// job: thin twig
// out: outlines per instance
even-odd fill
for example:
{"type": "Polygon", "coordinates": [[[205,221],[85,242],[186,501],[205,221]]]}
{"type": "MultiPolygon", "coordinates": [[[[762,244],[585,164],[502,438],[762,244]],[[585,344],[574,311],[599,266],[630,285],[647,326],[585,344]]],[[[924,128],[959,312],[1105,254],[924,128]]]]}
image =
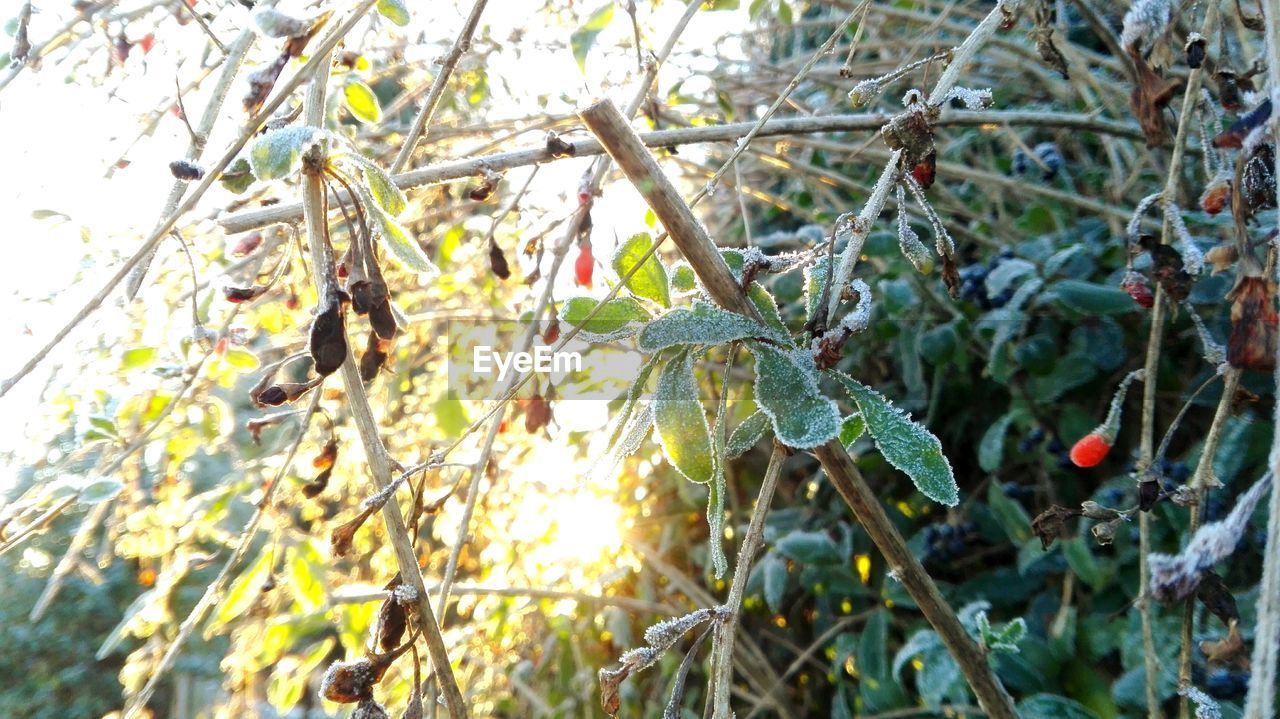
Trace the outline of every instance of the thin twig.
{"type": "Polygon", "coordinates": [[[467,51],[472,36],[488,0],[476,0],[462,28],[450,49],[442,61],[422,107],[417,114],[398,154],[390,168],[391,173],[398,173],[407,165],[418,142],[432,118],[454,69],[461,57],[467,51]]]}
{"type": "MultiPolygon", "coordinates": [[[[466,705],[453,673],[447,650],[427,594],[417,557],[397,501],[388,501],[382,506],[381,515],[396,557],[402,580],[415,590],[417,622],[427,646],[432,663],[433,674],[441,687],[446,704],[453,719],[465,719],[468,715],[466,705]]],[[[346,348],[347,356],[340,369],[348,404],[366,453],[372,478],[380,490],[392,483],[392,461],[383,443],[349,341],[346,348]]],[[[304,178],[304,203],[308,245],[317,286],[332,275],[324,269],[333,265],[333,253],[328,241],[323,180],[318,173],[307,173],[304,178]]],[[[315,73],[304,103],[304,121],[311,127],[323,127],[326,85],[329,75],[329,58],[327,52],[315,73]]]]}
{"type": "Polygon", "coordinates": [[[729,595],[724,606],[728,613],[717,627],[713,652],[714,675],[710,692],[713,704],[713,719],[727,719],[731,713],[729,692],[732,678],[732,655],[736,631],[746,584],[754,558],[762,545],[764,525],[783,465],[789,453],[782,445],[775,444],[761,484],[760,492],[738,555],[729,595]]]}
{"type": "MultiPolygon", "coordinates": [[[[1106,119],[1089,113],[1055,113],[1039,111],[974,111],[946,110],[934,127],[966,127],[997,126],[1059,129],[1103,134],[1125,139],[1142,139],[1142,132],[1135,124],[1106,119]]],[[[543,146],[445,162],[392,176],[395,184],[403,190],[484,175],[485,171],[501,172],[519,167],[568,159],[556,157],[543,146]]],[[[855,113],[828,116],[773,118],[764,123],[755,134],[757,138],[778,136],[879,130],[893,116],[886,113],[855,113]]],[[[754,121],[646,132],[639,134],[643,144],[651,148],[674,147],[691,144],[718,142],[736,142],[760,123],[754,121]]],[[[242,211],[217,220],[227,234],[236,234],[272,224],[295,221],[301,217],[301,205],[297,203],[282,203],[271,207],[242,211]]],[[[573,140],[575,158],[599,155],[604,151],[594,139],[573,140]]]]}

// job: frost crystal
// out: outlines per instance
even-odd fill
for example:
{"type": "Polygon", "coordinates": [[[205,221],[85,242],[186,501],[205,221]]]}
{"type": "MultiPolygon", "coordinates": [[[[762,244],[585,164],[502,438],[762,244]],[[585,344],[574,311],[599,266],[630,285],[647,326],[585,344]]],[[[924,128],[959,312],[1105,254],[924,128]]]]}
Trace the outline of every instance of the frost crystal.
{"type": "Polygon", "coordinates": [[[953,87],[945,97],[943,102],[958,98],[968,110],[984,110],[990,107],[993,101],[991,89],[982,89],[978,90],[961,87],[953,87]]]}
{"type": "Polygon", "coordinates": [[[955,251],[955,246],[953,241],[933,207],[929,204],[919,183],[908,173],[903,179],[933,227],[935,235],[936,250],[940,256],[951,256],[955,251]]]}
{"type": "Polygon", "coordinates": [[[872,306],[871,301],[871,292],[869,287],[862,279],[855,279],[850,282],[849,289],[858,294],[858,300],[856,306],[842,318],[839,324],[839,329],[850,334],[854,334],[864,331],[869,325],[872,306]]]}
{"type": "Polygon", "coordinates": [[[664,651],[677,641],[687,632],[697,626],[719,615],[722,610],[717,607],[696,610],[685,615],[664,620],[647,628],[644,633],[645,642],[653,647],[664,651]]]}
{"type": "Polygon", "coordinates": [[[1179,690],[1179,694],[1186,697],[1196,705],[1195,714],[1196,719],[1221,719],[1221,714],[1219,706],[1215,700],[1200,690],[1193,686],[1188,686],[1179,690]]]}
{"type": "Polygon", "coordinates": [[[1124,378],[1114,395],[1105,422],[1093,431],[1108,439],[1108,444],[1112,444],[1119,430],[1123,404],[1130,384],[1136,380],[1143,380],[1145,376],[1145,370],[1139,369],[1131,372],[1124,378]]]}
{"type": "Polygon", "coordinates": [[[1124,17],[1121,43],[1124,48],[1145,52],[1148,46],[1168,31],[1171,20],[1171,0],[1136,0],[1124,17]]]}
{"type": "Polygon", "coordinates": [[[418,594],[417,590],[414,586],[406,584],[401,584],[396,586],[393,592],[394,601],[403,605],[414,603],[418,600],[418,594]]]}
{"type": "Polygon", "coordinates": [[[767,337],[786,342],[785,338],[775,330],[736,313],[727,311],[703,302],[695,302],[692,308],[676,308],[647,324],[638,336],[638,346],[644,353],[652,353],[676,345],[714,345],[750,337],[767,337]]]}
{"type": "Polygon", "coordinates": [[[1137,244],[1143,215],[1157,202],[1161,200],[1163,196],[1162,193],[1156,193],[1143,198],[1137,205],[1126,228],[1127,241],[1132,245],[1137,244]]]}
{"type": "Polygon", "coordinates": [[[1171,226],[1178,241],[1181,252],[1185,270],[1190,274],[1197,275],[1202,272],[1204,265],[1204,254],[1195,243],[1186,226],[1181,215],[1181,209],[1173,201],[1165,201],[1163,205],[1165,218],[1171,226]]]}
{"type": "Polygon", "coordinates": [[[909,225],[906,210],[906,202],[905,191],[900,183],[896,188],[896,200],[898,208],[898,234],[901,250],[917,270],[923,274],[928,274],[933,269],[933,257],[921,241],[918,235],[909,225]]]}
{"type": "Polygon", "coordinates": [[[1149,592],[1161,601],[1179,601],[1194,594],[1200,583],[1203,572],[1234,552],[1253,512],[1272,484],[1272,477],[1269,472],[1261,478],[1240,498],[1231,512],[1225,519],[1203,525],[1193,536],[1184,550],[1179,555],[1149,554],[1148,561],[1150,571],[1149,592]]]}
{"type": "Polygon", "coordinates": [[[1196,327],[1203,349],[1203,355],[1206,361],[1215,366],[1222,366],[1226,361],[1226,354],[1224,346],[1215,341],[1210,332],[1197,312],[1192,309],[1190,313],[1192,320],[1196,327]]]}
{"type": "Polygon", "coordinates": [[[874,100],[883,91],[883,83],[881,78],[871,78],[862,80],[851,89],[848,95],[851,105],[855,108],[859,108],[864,106],[874,100]]]}

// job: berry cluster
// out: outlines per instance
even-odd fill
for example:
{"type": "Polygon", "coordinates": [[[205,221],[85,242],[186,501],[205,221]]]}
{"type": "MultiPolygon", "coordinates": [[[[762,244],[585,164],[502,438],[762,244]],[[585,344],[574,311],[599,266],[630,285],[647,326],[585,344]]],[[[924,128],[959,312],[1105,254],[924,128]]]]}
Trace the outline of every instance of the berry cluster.
{"type": "Polygon", "coordinates": [[[969,544],[978,538],[976,525],[972,522],[965,522],[959,525],[947,523],[927,527],[924,532],[925,548],[921,559],[923,563],[935,562],[944,563],[960,558],[966,553],[969,544]]]}
{"type": "Polygon", "coordinates": [[[985,265],[977,264],[966,266],[960,270],[961,283],[960,294],[962,299],[972,301],[984,310],[1001,307],[1012,298],[1013,290],[1009,287],[994,297],[989,296],[986,287],[986,279],[991,271],[995,270],[1001,263],[1013,257],[1013,250],[1006,249],[985,265]]]}

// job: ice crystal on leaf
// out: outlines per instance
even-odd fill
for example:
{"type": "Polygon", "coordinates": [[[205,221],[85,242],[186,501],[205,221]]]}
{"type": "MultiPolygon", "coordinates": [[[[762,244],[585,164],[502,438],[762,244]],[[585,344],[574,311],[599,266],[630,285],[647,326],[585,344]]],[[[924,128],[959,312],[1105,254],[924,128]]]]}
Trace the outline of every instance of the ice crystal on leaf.
{"type": "Polygon", "coordinates": [[[676,345],[715,345],[751,337],[766,337],[784,342],[789,341],[774,329],[736,313],[724,310],[703,302],[695,302],[692,308],[676,308],[651,321],[639,332],[638,345],[641,351],[651,353],[676,345]]]}
{"type": "Polygon", "coordinates": [[[803,449],[817,446],[836,436],[841,428],[841,417],[835,403],[820,393],[813,357],[807,350],[785,350],[760,342],[750,342],[749,346],[756,359],[755,399],[772,422],[778,440],[788,446],[803,449]]]}

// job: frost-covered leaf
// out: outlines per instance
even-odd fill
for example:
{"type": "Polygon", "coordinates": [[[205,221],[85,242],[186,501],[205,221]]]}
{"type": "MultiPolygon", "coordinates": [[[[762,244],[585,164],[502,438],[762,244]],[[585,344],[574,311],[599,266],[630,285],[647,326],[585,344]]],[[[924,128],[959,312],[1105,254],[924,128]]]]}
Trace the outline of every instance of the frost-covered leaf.
{"type": "Polygon", "coordinates": [[[1051,287],[1060,302],[1064,305],[1083,314],[1101,315],[1123,313],[1137,310],[1139,307],[1126,292],[1118,288],[1079,280],[1068,279],[1054,283],[1051,287]]]}
{"type": "Polygon", "coordinates": [[[259,7],[254,11],[252,18],[259,32],[265,37],[278,39],[298,37],[307,34],[315,26],[315,20],[294,17],[270,7],[259,7]]]}
{"type": "Polygon", "coordinates": [[[840,443],[847,448],[866,432],[866,423],[861,414],[855,413],[845,418],[842,422],[839,434],[840,443]]]}
{"type": "Polygon", "coordinates": [[[582,296],[571,298],[562,304],[559,314],[559,319],[575,327],[581,326],[580,336],[590,342],[608,342],[631,336],[651,317],[646,308],[635,298],[627,297],[617,297],[607,303],[589,320],[587,319],[600,303],[594,298],[582,296]]]}
{"type": "Polygon", "coordinates": [[[712,479],[715,466],[712,450],[710,432],[693,373],[693,356],[687,352],[681,352],[664,367],[659,376],[653,402],[654,428],[667,460],[687,478],[695,482],[706,483],[712,479]]]}
{"type": "Polygon", "coordinates": [[[1004,445],[1009,426],[1016,416],[1014,412],[1007,412],[990,425],[979,442],[978,453],[979,465],[984,472],[994,472],[999,469],[1003,461],[1004,445]]]}
{"type": "Polygon", "coordinates": [[[241,194],[247,190],[256,179],[252,171],[249,161],[243,157],[239,157],[224,170],[219,179],[223,187],[234,194],[241,194]]]}
{"type": "Polygon", "coordinates": [[[346,82],[343,89],[343,95],[346,106],[357,120],[367,124],[375,124],[381,121],[382,115],[381,107],[373,90],[366,84],[358,80],[352,79],[346,82]]]}
{"type": "Polygon", "coordinates": [[[812,321],[818,314],[831,265],[829,258],[825,255],[821,255],[815,263],[804,269],[804,277],[806,321],[812,321]]]}
{"type": "Polygon", "coordinates": [[[117,480],[108,478],[99,478],[91,481],[82,487],[77,497],[79,503],[85,505],[93,505],[115,498],[124,488],[124,484],[117,480]]]}
{"type": "Polygon", "coordinates": [[[794,560],[811,564],[835,564],[844,561],[838,544],[824,531],[800,531],[796,530],[780,537],[775,545],[778,552],[794,560]]]}
{"type": "Polygon", "coordinates": [[[728,440],[726,450],[726,459],[732,459],[737,458],[755,446],[764,435],[771,425],[768,415],[758,410],[736,427],[728,440]]]}
{"type": "Polygon", "coordinates": [[[769,552],[761,562],[759,570],[763,579],[763,592],[766,603],[772,613],[780,611],[787,584],[788,575],[786,562],[774,554],[769,552]]]}
{"type": "Polygon", "coordinates": [[[951,467],[942,451],[941,443],[932,433],[897,409],[883,396],[842,373],[831,373],[840,380],[857,404],[880,451],[889,463],[906,473],[925,496],[948,506],[955,506],[959,499],[958,490],[951,467]]]}
{"type": "Polygon", "coordinates": [[[249,161],[253,175],[262,180],[273,180],[288,177],[299,170],[303,155],[329,136],[327,132],[312,127],[298,126],[290,126],[269,131],[258,138],[250,148],[249,161]]]}
{"type": "Polygon", "coordinates": [[[641,351],[650,353],[678,345],[716,345],[753,337],[764,337],[777,338],[776,332],[747,317],[714,306],[704,302],[695,302],[691,308],[682,307],[673,309],[647,324],[639,334],[638,345],[641,351]]]}
{"type": "Polygon", "coordinates": [[[988,652],[1018,653],[1020,650],[1018,645],[1026,635],[1026,623],[1024,618],[1018,617],[998,628],[994,628],[990,623],[985,610],[978,612],[975,618],[979,639],[988,652]]]}
{"type": "Polygon", "coordinates": [[[675,265],[672,270],[670,276],[670,284],[672,289],[678,292],[685,293],[693,291],[697,284],[696,279],[696,275],[690,266],[685,262],[680,262],[675,265]]]}
{"type": "Polygon", "coordinates": [[[774,330],[773,336],[780,342],[789,346],[792,344],[775,299],[759,282],[753,282],[747,290],[747,298],[756,308],[765,325],[774,330]]]}
{"type": "Polygon", "coordinates": [[[902,668],[913,659],[922,654],[934,652],[945,649],[938,634],[930,629],[921,629],[911,636],[895,655],[893,660],[891,674],[896,677],[900,676],[902,668]]]}
{"type": "Polygon", "coordinates": [[[394,182],[388,173],[371,160],[361,155],[354,153],[349,156],[359,164],[366,182],[368,191],[375,202],[392,217],[399,216],[407,206],[407,199],[405,195],[394,182]]]}
{"type": "Polygon", "coordinates": [[[408,270],[422,274],[433,275],[438,274],[439,270],[419,245],[398,222],[373,202],[365,202],[367,213],[374,221],[374,228],[385,244],[391,256],[400,264],[408,270]]]}
{"type": "Polygon", "coordinates": [[[410,14],[403,0],[379,0],[376,7],[378,12],[393,23],[399,26],[404,26],[408,24],[410,20],[410,14]]]}
{"type": "Polygon", "coordinates": [[[824,396],[818,388],[816,371],[811,354],[806,350],[785,351],[761,342],[750,342],[749,346],[756,359],[755,400],[772,421],[777,439],[789,447],[805,449],[817,446],[836,436],[840,430],[842,420],[835,402],[824,396]]]}
{"type": "Polygon", "coordinates": [[[612,259],[612,267],[620,278],[625,277],[638,265],[640,266],[626,283],[627,288],[636,296],[652,300],[665,308],[670,306],[670,296],[669,283],[666,271],[655,254],[642,261],[654,242],[648,233],[639,233],[620,243],[614,253],[612,259]]]}
{"type": "Polygon", "coordinates": [[[1012,258],[1002,262],[988,274],[985,283],[987,295],[993,297],[1001,295],[1005,290],[1010,288],[1017,280],[1036,271],[1036,266],[1029,261],[1017,258],[1012,258]]]}

